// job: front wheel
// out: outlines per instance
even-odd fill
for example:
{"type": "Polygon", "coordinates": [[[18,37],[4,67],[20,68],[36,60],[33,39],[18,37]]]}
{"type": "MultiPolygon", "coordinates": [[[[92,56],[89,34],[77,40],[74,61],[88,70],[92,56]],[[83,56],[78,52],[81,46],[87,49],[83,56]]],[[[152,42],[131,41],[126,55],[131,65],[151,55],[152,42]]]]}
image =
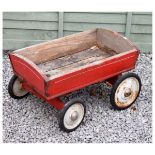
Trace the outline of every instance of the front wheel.
{"type": "Polygon", "coordinates": [[[8,92],[12,98],[17,99],[21,99],[28,95],[28,92],[27,91],[23,89],[21,80],[17,77],[19,76],[13,75],[9,83],[8,88],[8,92]]]}
{"type": "Polygon", "coordinates": [[[111,91],[110,98],[111,103],[113,107],[119,110],[123,110],[126,109],[132,105],[135,101],[139,95],[141,88],[141,81],[138,75],[134,73],[128,73],[124,75],[123,75],[117,79],[117,80],[113,86],[111,91]]]}
{"type": "Polygon", "coordinates": [[[86,112],[86,108],[85,104],[80,100],[78,99],[74,99],[72,100],[65,104],[65,105],[64,109],[61,110],[60,115],[60,120],[59,124],[61,129],[67,132],[71,132],[78,128],[82,122],[84,118],[86,112]]]}

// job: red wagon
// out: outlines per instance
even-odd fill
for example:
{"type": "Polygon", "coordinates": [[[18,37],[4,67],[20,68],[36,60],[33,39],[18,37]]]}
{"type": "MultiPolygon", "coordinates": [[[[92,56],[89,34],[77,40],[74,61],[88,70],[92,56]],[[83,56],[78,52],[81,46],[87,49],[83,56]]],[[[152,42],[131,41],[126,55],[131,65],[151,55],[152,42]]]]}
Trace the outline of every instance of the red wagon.
{"type": "Polygon", "coordinates": [[[126,38],[115,32],[108,30],[99,28],[82,32],[58,39],[24,48],[13,52],[9,55],[14,73],[15,74],[10,80],[8,88],[9,94],[16,99],[20,99],[26,96],[30,92],[35,95],[51,104],[56,108],[60,110],[60,127],[64,130],[68,132],[75,130],[81,123],[85,115],[86,109],[85,104],[79,99],[74,99],[66,103],[62,102],[59,97],[71,92],[92,84],[103,81],[109,82],[112,86],[110,98],[111,103],[115,108],[120,110],[125,109],[132,105],[138,96],[141,89],[141,82],[139,76],[133,73],[121,74],[128,71],[134,69],[140,50],[126,38]]]}

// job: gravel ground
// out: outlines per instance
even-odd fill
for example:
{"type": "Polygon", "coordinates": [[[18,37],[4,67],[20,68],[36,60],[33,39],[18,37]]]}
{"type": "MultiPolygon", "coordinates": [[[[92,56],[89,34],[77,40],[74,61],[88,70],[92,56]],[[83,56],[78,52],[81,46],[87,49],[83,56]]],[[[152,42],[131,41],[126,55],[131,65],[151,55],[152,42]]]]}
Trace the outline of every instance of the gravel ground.
{"type": "Polygon", "coordinates": [[[111,106],[109,99],[110,88],[103,83],[96,84],[85,88],[81,90],[75,92],[62,99],[67,100],[71,98],[78,97],[84,100],[87,104],[87,111],[86,116],[83,123],[76,131],[69,133],[64,132],[59,129],[57,117],[58,111],[48,104],[34,96],[30,95],[22,100],[18,100],[12,99],[9,95],[7,91],[7,86],[10,79],[12,75],[12,71],[9,60],[7,54],[5,54],[3,64],[3,132],[3,142],[6,143],[10,142],[13,143],[37,143],[41,142],[43,143],[47,142],[58,143],[152,143],[152,55],[146,54],[141,54],[141,57],[135,70],[134,70],[141,78],[143,86],[141,93],[135,104],[130,108],[126,110],[122,111],[114,110],[111,106]],[[96,89],[96,93],[90,93],[92,89],[96,89]]]}

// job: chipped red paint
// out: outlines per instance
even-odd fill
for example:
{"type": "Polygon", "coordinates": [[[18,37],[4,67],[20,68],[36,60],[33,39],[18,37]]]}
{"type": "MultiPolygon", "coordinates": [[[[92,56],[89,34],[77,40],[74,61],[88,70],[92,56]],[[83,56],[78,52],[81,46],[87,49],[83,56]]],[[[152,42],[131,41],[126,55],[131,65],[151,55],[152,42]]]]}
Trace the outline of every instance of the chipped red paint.
{"type": "Polygon", "coordinates": [[[135,50],[133,51],[126,52],[123,54],[119,54],[113,57],[113,56],[99,64],[97,64],[93,66],[82,69],[55,79],[50,79],[44,75],[36,65],[27,59],[16,55],[17,54],[10,54],[10,58],[13,69],[15,74],[20,77],[23,81],[23,87],[30,92],[46,101],[50,104],[51,104],[58,109],[62,109],[64,107],[64,103],[58,98],[61,96],[71,92],[82,88],[89,85],[105,80],[111,83],[112,82],[117,79],[117,76],[124,72],[134,69],[139,53],[139,49],[135,50]]]}

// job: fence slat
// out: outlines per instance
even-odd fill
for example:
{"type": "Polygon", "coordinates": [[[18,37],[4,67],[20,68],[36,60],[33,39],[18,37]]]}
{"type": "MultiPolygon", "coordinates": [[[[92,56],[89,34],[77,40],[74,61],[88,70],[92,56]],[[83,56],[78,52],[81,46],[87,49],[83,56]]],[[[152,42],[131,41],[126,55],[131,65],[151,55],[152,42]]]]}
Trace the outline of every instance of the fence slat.
{"type": "Polygon", "coordinates": [[[58,28],[58,24],[59,23],[55,22],[50,21],[52,22],[47,21],[49,22],[35,21],[24,21],[20,20],[22,21],[16,20],[11,21],[13,20],[4,20],[3,23],[3,28],[11,29],[15,28],[13,29],[30,29],[37,30],[35,29],[42,30],[57,30],[58,28]]]}
{"type": "Polygon", "coordinates": [[[131,26],[132,22],[131,24],[132,20],[132,12],[128,12],[127,14],[126,27],[125,34],[128,38],[130,35],[131,26]]]}
{"type": "Polygon", "coordinates": [[[63,17],[63,12],[59,12],[59,18],[58,23],[59,21],[58,26],[58,37],[63,37],[63,22],[64,24],[63,17]]]}
{"type": "Polygon", "coordinates": [[[3,15],[3,19],[15,20],[19,20],[20,22],[20,20],[35,21],[58,21],[58,12],[4,12],[3,15]]]}

